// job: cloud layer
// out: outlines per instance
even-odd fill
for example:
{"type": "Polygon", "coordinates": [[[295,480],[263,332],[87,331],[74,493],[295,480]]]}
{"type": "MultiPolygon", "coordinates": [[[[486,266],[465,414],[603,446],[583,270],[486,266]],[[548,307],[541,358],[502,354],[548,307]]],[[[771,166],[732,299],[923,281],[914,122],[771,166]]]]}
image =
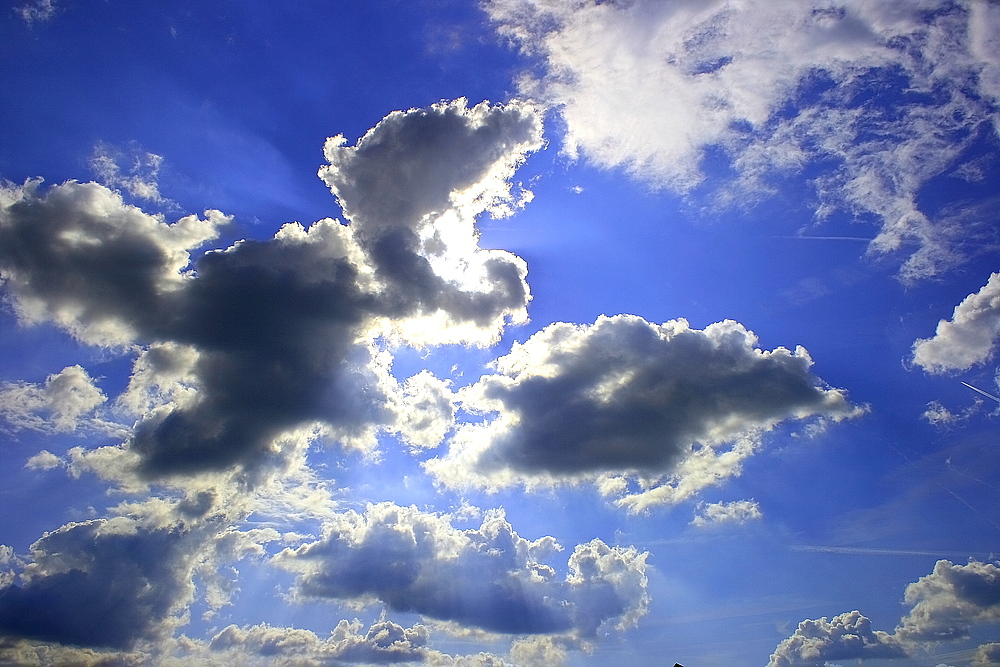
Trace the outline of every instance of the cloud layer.
{"type": "Polygon", "coordinates": [[[906,251],[901,277],[909,282],[939,273],[963,259],[959,244],[974,235],[976,227],[929,215],[918,203],[918,192],[929,180],[950,168],[981,131],[993,131],[1000,75],[994,44],[999,12],[989,2],[932,0],[905,3],[852,0],[835,4],[797,1],[615,2],[556,0],[491,0],[484,5],[500,31],[538,61],[540,72],[522,78],[521,91],[559,109],[567,125],[566,149],[604,167],[623,167],[642,180],[688,193],[703,181],[708,156],[719,154],[736,170],[735,189],[722,200],[745,201],[770,190],[772,176],[814,170],[819,219],[838,209],[877,220],[881,230],[871,247],[876,252],[906,251]],[[865,94],[873,86],[884,92],[865,94]]]}

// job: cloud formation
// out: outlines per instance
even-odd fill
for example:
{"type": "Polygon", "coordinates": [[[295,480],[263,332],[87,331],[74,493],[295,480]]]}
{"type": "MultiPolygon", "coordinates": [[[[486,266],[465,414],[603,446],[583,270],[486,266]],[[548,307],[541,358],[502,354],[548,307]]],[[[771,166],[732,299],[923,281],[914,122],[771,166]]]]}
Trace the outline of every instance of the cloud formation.
{"type": "Polygon", "coordinates": [[[891,634],[871,629],[871,620],[856,611],[835,616],[830,622],[824,617],[817,620],[806,620],[800,623],[794,634],[781,642],[769,659],[768,667],[823,667],[834,660],[861,660],[883,658],[902,658],[908,655],[891,634]]]}
{"type": "Polygon", "coordinates": [[[951,319],[939,321],[934,337],[916,340],[913,346],[913,361],[927,372],[936,374],[963,371],[989,360],[994,354],[1000,333],[1000,273],[993,273],[987,283],[977,292],[968,296],[956,306],[951,319]]]}
{"type": "MultiPolygon", "coordinates": [[[[826,618],[802,621],[793,635],[780,643],[771,657],[768,667],[823,667],[827,661],[884,658],[905,658],[941,641],[967,640],[973,627],[1000,621],[1000,568],[996,564],[971,561],[965,565],[956,565],[947,560],[938,560],[932,573],[907,586],[904,600],[913,608],[901,619],[893,634],[871,629],[871,621],[857,611],[841,615],[828,622],[826,618]]],[[[995,650],[991,644],[979,647],[976,659],[987,665],[995,650]]]]}
{"type": "Polygon", "coordinates": [[[0,270],[8,295],[23,322],[56,322],[86,344],[141,347],[132,383],[122,402],[140,417],[127,446],[149,477],[242,467],[253,470],[274,454],[282,434],[317,422],[325,425],[332,440],[372,447],[377,430],[402,430],[413,444],[425,446],[450,425],[446,396],[426,378],[417,378],[401,389],[387,371],[391,358],[374,343],[377,336],[419,344],[453,342],[485,344],[496,339],[508,321],[524,321],[529,297],[524,260],[504,251],[479,249],[474,217],[488,210],[498,214],[516,203],[509,179],[526,154],[542,146],[539,114],[525,103],[468,106],[462,99],[425,109],[392,113],[350,148],[340,136],[327,142],[328,166],[321,170],[351,224],[325,219],[307,228],[289,222],[270,240],[243,240],[226,249],[203,254],[192,266],[190,253],[215,237],[230,218],[215,210],[169,223],[124,203],[119,194],[97,184],[69,182],[41,191],[39,180],[0,191],[0,270]],[[444,401],[432,428],[419,433],[407,401],[444,401]]]}
{"type": "Polygon", "coordinates": [[[96,430],[111,433],[124,433],[124,428],[120,425],[105,421],[95,416],[95,411],[107,401],[107,397],[85,370],[78,364],[48,376],[42,385],[21,382],[15,383],[5,382],[0,385],[0,416],[16,430],[24,428],[49,433],[83,430],[96,430]]]}
{"type": "Polygon", "coordinates": [[[479,529],[463,531],[453,528],[445,517],[387,503],[369,506],[364,513],[346,512],[325,523],[320,540],[278,553],[273,562],[298,574],[293,593],[306,599],[325,598],[381,602],[394,611],[410,612],[499,633],[520,634],[564,634],[589,638],[605,625],[625,629],[645,614],[647,606],[645,554],[632,548],[610,547],[598,540],[575,547],[567,562],[567,575],[561,576],[543,561],[561,547],[549,536],[531,542],[517,535],[501,511],[489,511],[479,529]]]}
{"type": "Polygon", "coordinates": [[[705,527],[719,524],[732,523],[744,524],[749,521],[762,519],[763,515],[758,504],[751,500],[741,500],[728,503],[710,503],[699,506],[697,513],[691,524],[700,527],[705,527]]]}
{"type": "Polygon", "coordinates": [[[904,250],[909,255],[899,274],[908,282],[939,273],[962,259],[958,244],[973,235],[973,225],[961,229],[920,209],[917,193],[931,179],[951,167],[979,132],[996,124],[1000,72],[994,47],[998,12],[989,2],[932,0],[907,3],[853,0],[840,3],[756,0],[749,2],[602,2],[598,0],[490,0],[484,4],[499,31],[537,61],[539,72],[522,77],[521,91],[558,109],[567,124],[566,149],[604,167],[622,167],[642,180],[688,193],[703,181],[705,157],[719,149],[738,173],[731,201],[745,201],[771,189],[770,177],[815,169],[819,219],[838,209],[877,220],[882,229],[870,248],[877,253],[904,250]],[[885,92],[873,96],[861,92],[873,84],[885,92]]]}
{"type": "Polygon", "coordinates": [[[697,331],[682,319],[655,325],[635,316],[600,317],[593,325],[552,324],[512,348],[509,354],[493,362],[497,371],[458,393],[463,409],[488,416],[484,422],[460,425],[445,456],[426,463],[428,470],[449,487],[494,486],[634,473],[653,477],[678,473],[706,478],[722,477],[755,449],[749,436],[769,430],[782,421],[820,418],[838,420],[858,414],[841,390],[827,388],[810,372],[811,360],[804,348],[759,350],[756,336],[735,321],[720,322],[697,331]],[[721,462],[715,450],[726,446],[734,453],[721,462]]]}

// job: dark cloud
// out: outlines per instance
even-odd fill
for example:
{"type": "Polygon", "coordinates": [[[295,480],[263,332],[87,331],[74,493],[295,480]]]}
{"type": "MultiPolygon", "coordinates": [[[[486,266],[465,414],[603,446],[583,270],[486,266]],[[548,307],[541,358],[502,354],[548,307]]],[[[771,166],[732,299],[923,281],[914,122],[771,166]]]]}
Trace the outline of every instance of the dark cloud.
{"type": "Polygon", "coordinates": [[[123,203],[119,195],[100,185],[69,182],[40,193],[37,181],[4,189],[0,202],[0,271],[11,299],[23,321],[55,321],[85,342],[107,345],[137,344],[149,348],[135,370],[145,373],[140,389],[175,384],[182,361],[185,401],[147,391],[131,407],[145,406],[129,443],[147,477],[261,465],[281,434],[317,421],[329,425],[336,439],[373,438],[373,428],[395,429],[390,393],[402,392],[388,377],[387,364],[375,360],[371,341],[380,333],[404,339],[483,342],[496,338],[507,320],[524,320],[528,293],[523,260],[503,251],[478,249],[473,217],[511,202],[509,178],[526,153],[541,146],[541,122],[533,108],[516,103],[468,108],[463,101],[389,115],[351,149],[334,140],[326,149],[331,165],[321,171],[351,222],[349,227],[327,218],[308,228],[287,224],[271,241],[244,240],[225,250],[205,253],[190,270],[190,251],[215,237],[227,218],[215,210],[170,224],[123,203]],[[161,367],[170,380],[156,378],[161,367]]]}
{"type": "Polygon", "coordinates": [[[691,329],[683,319],[656,325],[634,316],[601,317],[592,325],[552,324],[495,362],[498,374],[484,376],[460,395],[467,410],[498,414],[491,423],[462,427],[447,457],[428,466],[447,483],[459,485],[477,475],[556,476],[639,471],[649,474],[670,472],[691,455],[696,444],[711,446],[734,440],[745,434],[769,429],[782,420],[815,417],[840,419],[857,413],[840,390],[824,388],[820,380],[810,372],[811,360],[802,347],[793,352],[781,347],[769,352],[756,348],[756,337],[735,321],[720,322],[701,330],[691,329]]]}
{"type": "Polygon", "coordinates": [[[151,527],[126,516],[68,524],[46,535],[32,545],[30,562],[21,575],[22,583],[9,585],[0,590],[0,635],[76,646],[130,649],[142,640],[156,640],[169,633],[173,626],[168,620],[188,601],[193,589],[190,579],[199,545],[204,539],[203,533],[177,525],[151,527]]]}
{"type": "Polygon", "coordinates": [[[369,507],[364,514],[344,513],[325,524],[321,540],[279,553],[274,560],[280,566],[299,573],[295,587],[296,594],[305,598],[379,600],[395,611],[412,612],[504,634],[565,633],[591,637],[604,624],[630,625],[646,612],[645,556],[630,548],[609,547],[599,540],[576,547],[568,562],[569,575],[562,577],[541,561],[557,547],[550,537],[531,542],[517,535],[501,513],[490,512],[478,530],[456,530],[442,517],[386,503],[369,507]]]}
{"type": "Polygon", "coordinates": [[[768,667],[823,667],[834,660],[862,660],[884,658],[906,658],[907,654],[893,635],[880,631],[872,631],[870,619],[856,611],[834,617],[830,622],[825,617],[818,620],[808,620],[801,622],[793,635],[781,642],[770,658],[768,667]]]}

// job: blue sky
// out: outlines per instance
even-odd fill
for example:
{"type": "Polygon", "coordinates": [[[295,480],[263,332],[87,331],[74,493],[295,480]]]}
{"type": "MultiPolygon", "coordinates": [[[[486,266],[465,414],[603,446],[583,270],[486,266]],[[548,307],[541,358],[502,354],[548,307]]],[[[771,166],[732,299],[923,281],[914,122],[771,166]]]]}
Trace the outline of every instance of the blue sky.
{"type": "Polygon", "coordinates": [[[1000,334],[997,219],[1000,170],[1000,5],[985,0],[900,2],[495,0],[378,0],[370,3],[154,2],[19,0],[0,7],[0,290],[0,663],[18,665],[564,665],[973,666],[1000,665],[997,344],[1000,334]]]}

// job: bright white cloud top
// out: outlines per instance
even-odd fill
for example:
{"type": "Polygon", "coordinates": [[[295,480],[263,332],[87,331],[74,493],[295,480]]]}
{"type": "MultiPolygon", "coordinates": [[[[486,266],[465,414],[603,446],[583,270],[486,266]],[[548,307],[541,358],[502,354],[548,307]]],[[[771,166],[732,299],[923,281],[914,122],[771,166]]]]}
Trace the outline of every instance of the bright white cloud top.
{"type": "Polygon", "coordinates": [[[175,3],[67,2],[18,2],[1,12],[0,163],[0,562],[0,663],[17,667],[395,665],[510,667],[698,665],[985,667],[1000,655],[996,418],[964,384],[992,395],[1000,320],[996,219],[1000,173],[1000,6],[986,0],[796,2],[653,0],[378,0],[368,3],[175,3]]]}

